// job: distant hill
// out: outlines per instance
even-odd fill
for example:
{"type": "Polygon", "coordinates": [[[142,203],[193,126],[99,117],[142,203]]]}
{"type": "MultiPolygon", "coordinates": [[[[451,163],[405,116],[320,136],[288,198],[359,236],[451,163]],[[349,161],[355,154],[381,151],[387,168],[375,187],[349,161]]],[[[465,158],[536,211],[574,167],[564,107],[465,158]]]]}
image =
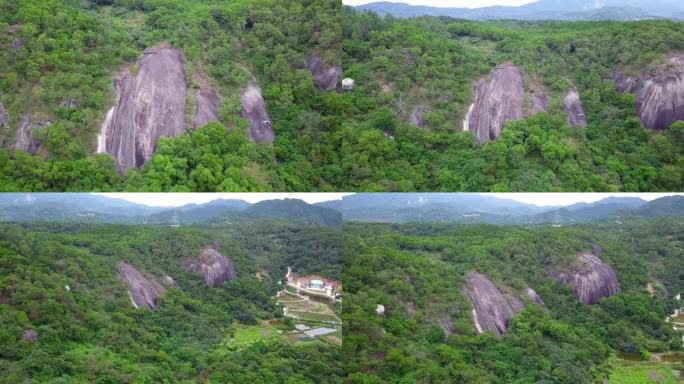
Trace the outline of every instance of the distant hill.
{"type": "Polygon", "coordinates": [[[342,220],[342,216],[339,212],[332,209],[308,204],[302,200],[294,199],[286,199],[282,200],[272,200],[262,201],[251,206],[240,213],[239,216],[255,219],[261,219],[265,218],[274,219],[285,219],[309,225],[317,225],[335,227],[341,226],[342,220]]]}
{"type": "Polygon", "coordinates": [[[311,205],[301,200],[267,200],[252,205],[242,200],[218,199],[204,204],[189,204],[178,207],[152,207],[134,203],[121,199],[85,193],[62,194],[26,193],[0,193],[0,221],[48,221],[168,224],[174,222],[181,224],[197,223],[201,222],[214,223],[230,219],[283,219],[309,225],[329,226],[334,227],[341,225],[342,219],[339,211],[321,206],[311,205]]]}
{"type": "Polygon", "coordinates": [[[666,216],[673,216],[684,215],[684,196],[670,196],[654,200],[644,205],[637,210],[636,209],[636,214],[647,217],[666,216]]]}
{"type": "Polygon", "coordinates": [[[644,0],[578,0],[574,1],[556,0],[541,0],[533,3],[517,6],[497,6],[477,8],[444,8],[424,6],[413,6],[405,3],[383,2],[378,2],[357,6],[356,9],[371,10],[381,15],[390,14],[397,17],[436,16],[448,16],[456,18],[476,20],[497,19],[557,20],[630,20],[654,18],[684,19],[684,6],[680,2],[665,0],[648,1],[644,0]]]}
{"type": "Polygon", "coordinates": [[[148,206],[134,203],[121,199],[91,194],[76,193],[3,193],[0,196],[0,221],[53,220],[99,222],[126,222],[134,218],[153,214],[167,208],[148,206]]]}
{"type": "Polygon", "coordinates": [[[607,219],[613,217],[625,217],[642,216],[646,217],[684,215],[684,196],[666,197],[649,202],[636,197],[609,197],[596,202],[575,204],[564,207],[543,207],[522,203],[514,200],[479,194],[420,194],[362,194],[344,197],[342,212],[346,221],[387,222],[431,221],[465,223],[524,224],[538,224],[554,222],[558,211],[562,225],[607,219]]]}
{"type": "Polygon", "coordinates": [[[429,221],[479,221],[508,222],[513,217],[534,215],[545,211],[550,208],[523,203],[510,199],[480,194],[438,193],[391,193],[377,194],[361,193],[344,197],[342,210],[345,220],[375,221],[384,222],[429,221]]]}

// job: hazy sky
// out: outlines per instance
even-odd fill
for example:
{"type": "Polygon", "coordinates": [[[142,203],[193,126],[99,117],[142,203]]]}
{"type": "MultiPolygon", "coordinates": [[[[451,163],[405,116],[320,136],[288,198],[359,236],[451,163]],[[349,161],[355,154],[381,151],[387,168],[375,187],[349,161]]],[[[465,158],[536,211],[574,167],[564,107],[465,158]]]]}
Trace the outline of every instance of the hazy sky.
{"type": "MultiPolygon", "coordinates": [[[[235,199],[244,200],[251,203],[267,200],[291,198],[303,200],[309,203],[314,203],[333,200],[338,200],[351,193],[97,193],[105,196],[124,199],[133,202],[153,206],[179,206],[191,203],[201,204],[218,199],[235,199]]],[[[512,199],[522,202],[542,206],[569,205],[581,202],[595,202],[611,196],[626,197],[639,197],[648,201],[662,197],[678,194],[672,193],[664,193],[658,194],[640,193],[496,193],[494,194],[487,194],[495,197],[512,199]]],[[[684,195],[683,192],[677,195],[684,195]]]]}
{"type": "Polygon", "coordinates": [[[200,204],[212,201],[218,199],[233,199],[244,200],[250,203],[254,203],[265,200],[269,200],[291,198],[303,200],[309,203],[314,203],[332,200],[340,200],[345,193],[98,193],[98,195],[108,196],[107,197],[124,199],[136,203],[152,206],[179,206],[192,203],[200,204]]]}
{"type": "MultiPolygon", "coordinates": [[[[437,7],[457,7],[476,8],[496,5],[517,6],[538,1],[536,0],[399,0],[391,2],[399,2],[414,5],[423,5],[437,7]]],[[[358,5],[381,1],[383,0],[342,0],[344,5],[358,5]]]]}
{"type": "Polygon", "coordinates": [[[595,202],[612,196],[621,197],[637,197],[649,201],[666,196],[677,195],[684,195],[684,194],[668,193],[507,193],[505,194],[485,194],[497,197],[513,199],[522,202],[539,206],[558,205],[570,205],[581,202],[595,202]]]}

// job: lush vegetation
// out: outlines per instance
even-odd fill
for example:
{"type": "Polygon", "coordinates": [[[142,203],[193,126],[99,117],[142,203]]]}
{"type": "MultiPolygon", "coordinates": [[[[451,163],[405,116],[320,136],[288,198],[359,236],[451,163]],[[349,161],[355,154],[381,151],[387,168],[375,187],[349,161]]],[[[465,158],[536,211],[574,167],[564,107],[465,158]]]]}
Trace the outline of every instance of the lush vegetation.
{"type": "Polygon", "coordinates": [[[666,53],[684,50],[683,24],[669,21],[611,22],[473,22],[444,18],[399,19],[341,9],[339,2],[324,0],[280,1],[77,0],[1,0],[0,44],[10,48],[0,51],[0,101],[9,114],[0,134],[0,190],[179,190],[213,191],[324,190],[617,191],[679,190],[684,184],[684,124],[678,123],[661,133],[644,129],[635,112],[633,96],[617,92],[609,76],[615,69],[633,73],[660,61],[666,53]],[[157,153],[143,168],[120,175],[107,155],[94,156],[96,133],[111,102],[111,76],[123,66],[136,60],[144,48],[167,41],[185,53],[187,82],[193,87],[210,82],[225,98],[220,108],[220,122],[159,143],[157,153]],[[460,125],[471,100],[473,82],[499,64],[511,61],[525,69],[527,83],[544,88],[553,97],[547,112],[508,124],[499,140],[480,146],[460,125]],[[246,122],[239,117],[238,91],[254,77],[262,88],[277,136],[273,145],[255,145],[246,136],[246,122]],[[358,87],[351,93],[320,92],[302,63],[306,55],[319,55],[331,64],[344,64],[345,76],[355,78],[358,87]],[[51,123],[33,131],[40,146],[36,157],[10,149],[23,115],[51,123]],[[580,91],[589,123],[587,128],[569,128],[562,110],[562,94],[575,86],[580,91]],[[414,107],[422,110],[425,129],[408,124],[414,107]],[[72,98],[76,106],[63,105],[72,98]]]}
{"type": "Polygon", "coordinates": [[[0,135],[0,142],[6,149],[0,151],[0,190],[200,190],[204,191],[271,190],[328,190],[339,184],[336,148],[340,142],[334,128],[339,124],[340,94],[318,90],[309,71],[304,66],[305,55],[322,56],[330,65],[339,64],[340,4],[335,1],[275,1],[81,0],[64,1],[2,0],[0,4],[0,44],[7,47],[18,44],[16,49],[3,49],[0,53],[0,101],[10,116],[0,135]],[[166,41],[185,53],[187,82],[193,87],[209,82],[225,97],[220,107],[220,121],[177,138],[160,141],[156,156],[142,168],[121,176],[107,155],[87,156],[94,153],[96,132],[111,104],[111,77],[126,63],[133,63],[144,49],[166,41]],[[247,138],[247,123],[239,117],[239,93],[254,77],[262,89],[277,136],[274,145],[256,145],[247,138]],[[32,114],[34,121],[45,120],[51,123],[33,131],[39,145],[37,157],[11,150],[23,114],[32,114]],[[71,97],[76,105],[63,105],[71,97]]]}
{"type": "Polygon", "coordinates": [[[636,72],[661,61],[666,54],[683,50],[684,24],[670,21],[610,22],[518,22],[514,21],[476,22],[434,17],[399,19],[345,9],[342,45],[345,76],[356,79],[357,88],[344,99],[350,106],[345,110],[344,141],[341,156],[344,188],[357,190],[494,191],[630,191],[679,190],[684,184],[684,124],[678,123],[663,132],[652,132],[644,128],[636,115],[633,95],[618,93],[611,78],[612,71],[636,72]],[[495,141],[479,146],[471,133],[462,131],[462,121],[471,103],[473,83],[497,65],[512,61],[525,71],[527,88],[543,87],[552,98],[547,112],[506,124],[503,135],[495,141]],[[562,95],[573,88],[579,89],[589,124],[587,128],[570,128],[563,112],[562,95]],[[426,128],[419,128],[409,123],[414,107],[421,109],[426,128]]]}
{"type": "MultiPolygon", "coordinates": [[[[343,278],[346,294],[343,311],[344,346],[342,352],[349,383],[461,382],[466,383],[594,383],[612,374],[616,351],[649,357],[652,352],[681,351],[681,336],[664,321],[675,305],[673,296],[682,289],[684,279],[681,274],[684,255],[681,219],[664,218],[634,223],[627,227],[609,223],[563,228],[423,223],[419,224],[346,224],[343,232],[344,244],[343,278]],[[507,332],[500,339],[488,332],[478,335],[472,321],[471,303],[463,294],[465,274],[474,270],[486,274],[501,290],[521,292],[526,287],[533,287],[548,307],[548,312],[532,303],[514,317],[507,332]],[[614,268],[620,281],[621,292],[591,305],[581,304],[570,286],[560,285],[548,276],[548,270],[572,264],[576,252],[588,252],[596,242],[603,247],[602,260],[614,268]],[[647,282],[659,286],[652,297],[646,290],[647,282]],[[385,315],[375,314],[378,303],[385,307],[385,315]]],[[[626,369],[616,370],[616,377],[637,374],[626,369]]]]}
{"type": "MultiPolygon", "coordinates": [[[[336,382],[340,374],[339,347],[325,340],[295,342],[277,333],[292,326],[292,322],[282,318],[282,311],[276,304],[274,294],[287,265],[314,260],[314,252],[326,252],[325,273],[340,275],[339,231],[274,223],[255,224],[239,226],[169,228],[158,226],[56,224],[46,223],[0,224],[0,339],[3,347],[0,353],[0,374],[3,382],[52,382],[69,383],[86,382],[119,383],[188,382],[241,383],[309,383],[336,382]],[[173,276],[179,288],[169,285],[154,310],[136,309],[130,303],[125,284],[118,278],[116,264],[125,260],[161,282],[165,275],[173,276]],[[230,256],[239,277],[210,289],[200,275],[188,272],[179,264],[179,259],[197,254],[200,248],[217,241],[221,252],[230,256]],[[25,340],[21,337],[26,329],[36,330],[37,341],[25,340]],[[271,320],[271,325],[264,325],[263,320],[271,320]]],[[[298,266],[302,270],[316,267],[315,262],[298,266]]]]}

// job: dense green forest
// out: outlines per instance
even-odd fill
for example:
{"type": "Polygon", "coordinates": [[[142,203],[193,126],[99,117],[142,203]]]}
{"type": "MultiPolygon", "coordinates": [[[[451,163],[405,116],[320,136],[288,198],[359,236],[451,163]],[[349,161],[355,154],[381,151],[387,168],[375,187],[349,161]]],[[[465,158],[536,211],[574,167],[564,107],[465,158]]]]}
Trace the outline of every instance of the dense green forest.
{"type": "Polygon", "coordinates": [[[353,78],[358,86],[345,99],[344,145],[341,150],[344,188],[353,190],[496,191],[635,191],[680,190],[684,184],[684,126],[680,121],[661,133],[645,129],[636,114],[634,96],[617,91],[611,76],[614,70],[636,73],[661,62],[666,54],[684,50],[684,23],[669,21],[607,22],[513,21],[477,22],[441,17],[400,19],[389,16],[382,18],[371,12],[358,12],[346,7],[342,35],[344,76],[353,78]],[[509,62],[519,65],[525,73],[525,82],[543,87],[551,98],[547,111],[521,120],[508,122],[498,140],[479,145],[470,132],[463,132],[462,122],[472,101],[473,84],[497,66],[509,62]],[[588,121],[587,128],[570,127],[563,111],[563,93],[578,88],[588,121]],[[423,129],[409,124],[413,106],[422,110],[423,129]]]}
{"type": "Polygon", "coordinates": [[[230,190],[328,190],[339,184],[336,148],[340,146],[335,130],[340,120],[338,110],[343,98],[338,93],[318,90],[303,61],[307,55],[320,56],[331,65],[340,63],[339,50],[341,5],[336,1],[305,0],[301,1],[125,0],[1,0],[0,5],[0,45],[9,49],[0,49],[0,101],[7,113],[7,121],[1,121],[0,190],[64,190],[75,191],[98,190],[230,190]],[[105,155],[94,156],[96,135],[107,111],[112,104],[112,76],[125,65],[133,63],[145,48],[168,42],[184,54],[186,77],[192,86],[196,74],[211,81],[225,97],[219,109],[219,121],[175,138],[161,140],[154,157],[141,169],[119,175],[113,162],[105,155]],[[240,105],[238,90],[248,84],[253,76],[261,87],[277,135],[273,145],[258,145],[250,141],[246,132],[247,122],[239,117],[240,105]],[[49,123],[34,129],[33,134],[40,146],[35,157],[12,148],[21,118],[28,112],[34,119],[49,123]]]}
{"type": "Polygon", "coordinates": [[[648,359],[651,354],[682,350],[681,333],[675,332],[665,319],[676,306],[674,296],[684,288],[683,264],[684,260],[684,221],[680,218],[660,218],[648,220],[642,219],[622,225],[609,221],[570,227],[470,225],[426,223],[400,224],[346,224],[343,233],[344,242],[343,275],[346,294],[343,314],[345,343],[342,352],[349,383],[426,383],[447,382],[480,383],[596,383],[604,378],[633,377],[639,366],[626,365],[616,356],[635,355],[648,359]],[[545,302],[548,312],[537,305],[529,305],[513,318],[507,331],[500,339],[489,332],[478,334],[473,324],[471,304],[464,292],[465,276],[470,270],[485,274],[502,290],[521,290],[531,286],[545,302]],[[548,270],[571,263],[576,252],[589,252],[596,243],[602,246],[601,259],[615,269],[622,292],[589,305],[579,302],[570,285],[563,285],[548,277],[548,270]],[[384,315],[376,314],[376,305],[384,305],[384,315]],[[649,282],[654,290],[651,295],[646,289],[649,282]]]}
{"type": "Polygon", "coordinates": [[[308,383],[337,382],[340,375],[339,346],[317,339],[293,342],[281,337],[261,337],[256,333],[253,341],[236,343],[230,339],[243,328],[268,320],[285,330],[293,326],[273,299],[288,264],[305,273],[324,273],[338,279],[341,273],[339,229],[309,228],[300,224],[256,220],[238,225],[180,227],[97,224],[41,223],[0,224],[0,338],[3,347],[0,353],[0,377],[2,382],[107,383],[205,382],[222,383],[308,383]],[[129,262],[150,277],[172,276],[178,287],[168,284],[154,310],[132,307],[125,284],[116,276],[118,262],[129,262]],[[238,277],[209,288],[200,275],[186,271],[178,260],[196,255],[199,249],[213,245],[232,260],[238,277]],[[35,330],[35,338],[24,337],[26,330],[35,330]]]}
{"type": "Polygon", "coordinates": [[[672,21],[604,22],[505,21],[475,22],[433,17],[399,19],[345,9],[336,0],[267,1],[153,0],[1,0],[0,5],[0,44],[9,48],[0,50],[0,102],[7,115],[0,122],[0,190],[263,191],[275,190],[452,191],[673,191],[684,187],[684,125],[680,122],[661,132],[646,130],[636,114],[633,95],[618,92],[610,76],[615,70],[633,74],[662,62],[664,55],[684,50],[684,24],[672,21]],[[95,155],[96,134],[112,101],[112,76],[124,66],[133,64],[145,49],[167,42],[184,53],[187,83],[197,87],[196,77],[212,83],[225,97],[219,108],[219,120],[180,136],[160,139],[155,155],[140,169],[121,175],[107,155],[95,155]],[[524,69],[527,82],[544,88],[552,99],[546,112],[508,123],[498,140],[478,145],[472,134],[462,131],[462,121],[472,99],[472,84],[500,64],[512,62],[524,69]],[[253,76],[261,87],[277,139],[271,144],[255,144],[247,137],[247,122],[239,117],[239,91],[253,76]],[[320,91],[303,63],[307,55],[321,56],[330,64],[343,64],[344,75],[357,81],[353,92],[320,91]],[[562,93],[578,88],[589,125],[585,128],[570,128],[563,113],[562,93]],[[37,154],[33,156],[11,148],[26,113],[34,117],[37,154]],[[424,127],[412,126],[406,118],[418,106],[424,127]]]}

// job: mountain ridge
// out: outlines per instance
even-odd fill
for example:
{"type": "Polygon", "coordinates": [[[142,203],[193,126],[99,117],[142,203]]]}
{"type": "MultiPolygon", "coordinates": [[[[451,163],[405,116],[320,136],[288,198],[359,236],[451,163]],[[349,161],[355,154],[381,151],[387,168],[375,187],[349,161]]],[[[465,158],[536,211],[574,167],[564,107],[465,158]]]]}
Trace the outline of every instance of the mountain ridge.
{"type": "Polygon", "coordinates": [[[390,14],[396,17],[445,16],[463,19],[478,20],[501,19],[550,20],[631,20],[660,18],[673,19],[684,19],[684,7],[673,2],[662,0],[648,2],[641,0],[630,0],[621,2],[616,0],[605,0],[601,1],[585,0],[569,2],[553,0],[542,0],[518,6],[495,6],[471,8],[457,7],[436,7],[420,5],[412,5],[401,2],[373,2],[353,7],[362,10],[371,10],[381,15],[390,14]]]}

